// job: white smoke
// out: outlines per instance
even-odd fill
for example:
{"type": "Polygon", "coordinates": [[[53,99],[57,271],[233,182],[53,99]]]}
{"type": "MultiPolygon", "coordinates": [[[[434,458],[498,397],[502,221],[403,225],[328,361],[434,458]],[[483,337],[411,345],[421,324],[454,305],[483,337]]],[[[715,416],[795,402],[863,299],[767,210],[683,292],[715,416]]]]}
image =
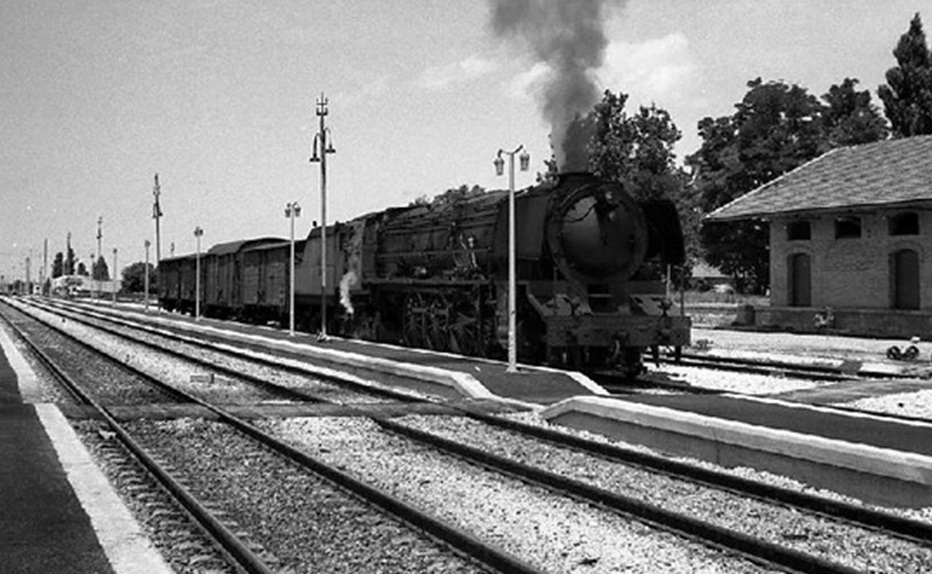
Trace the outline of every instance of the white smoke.
{"type": "Polygon", "coordinates": [[[601,66],[608,41],[603,28],[609,0],[491,0],[491,27],[496,36],[513,40],[526,47],[535,61],[546,63],[551,72],[545,81],[541,103],[543,116],[552,128],[551,138],[558,165],[563,172],[586,170],[586,148],[591,132],[584,129],[571,129],[573,122],[586,116],[599,98],[599,89],[594,76],[595,70],[601,66]]]}
{"type": "Polygon", "coordinates": [[[356,284],[358,279],[355,271],[351,269],[344,274],[340,281],[339,287],[340,289],[340,302],[341,304],[349,315],[354,315],[354,308],[351,301],[350,292],[349,293],[351,287],[356,284]]]}

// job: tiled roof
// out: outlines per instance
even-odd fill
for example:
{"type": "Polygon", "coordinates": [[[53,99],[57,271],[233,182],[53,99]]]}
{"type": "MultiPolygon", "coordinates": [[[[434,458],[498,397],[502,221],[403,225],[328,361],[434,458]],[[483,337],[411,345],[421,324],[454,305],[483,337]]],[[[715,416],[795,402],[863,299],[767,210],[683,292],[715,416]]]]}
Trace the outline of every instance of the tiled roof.
{"type": "Polygon", "coordinates": [[[932,136],[917,136],[835,149],[742,196],[710,213],[706,218],[713,220],[734,220],[796,212],[932,202],[932,136]]]}

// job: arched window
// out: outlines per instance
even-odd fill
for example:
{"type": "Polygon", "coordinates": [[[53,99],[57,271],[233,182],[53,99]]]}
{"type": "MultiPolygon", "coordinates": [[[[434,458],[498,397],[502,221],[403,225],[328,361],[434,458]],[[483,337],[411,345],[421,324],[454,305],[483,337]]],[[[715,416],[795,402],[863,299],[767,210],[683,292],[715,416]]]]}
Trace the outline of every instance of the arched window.
{"type": "Polygon", "coordinates": [[[811,240],[811,221],[793,221],[787,224],[787,240],[791,241],[802,240],[811,240]]]}
{"type": "Polygon", "coordinates": [[[891,216],[888,221],[889,235],[893,236],[906,235],[919,235],[919,217],[917,212],[905,212],[891,216]]]}
{"type": "Polygon", "coordinates": [[[841,216],[835,219],[835,239],[856,238],[861,238],[861,221],[860,217],[854,216],[841,216]]]}

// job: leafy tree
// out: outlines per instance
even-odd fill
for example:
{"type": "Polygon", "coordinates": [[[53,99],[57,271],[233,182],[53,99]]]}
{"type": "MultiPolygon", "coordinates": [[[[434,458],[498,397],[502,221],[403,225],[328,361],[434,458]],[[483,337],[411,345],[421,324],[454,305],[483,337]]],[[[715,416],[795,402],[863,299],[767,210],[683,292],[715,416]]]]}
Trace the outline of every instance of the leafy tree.
{"type": "Polygon", "coordinates": [[[84,276],[89,276],[86,266],[86,264],[82,261],[78,263],[77,272],[76,270],[77,275],[84,276]]]}
{"type": "Polygon", "coordinates": [[[616,95],[607,90],[589,118],[593,128],[593,135],[589,145],[589,169],[599,177],[620,182],[636,197],[643,200],[670,199],[675,203],[681,218],[687,246],[687,257],[690,262],[697,260],[699,247],[698,242],[699,211],[695,196],[687,186],[688,175],[676,165],[674,147],[683,136],[667,111],[654,105],[641,106],[634,115],[627,115],[624,109],[628,96],[622,93],[616,95]]]}
{"type": "MultiPolygon", "coordinates": [[[[703,142],[699,150],[685,160],[694,172],[693,186],[697,193],[701,210],[707,213],[767,183],[836,146],[875,141],[886,136],[885,126],[870,101],[870,93],[855,91],[856,79],[847,78],[839,85],[833,85],[823,97],[824,104],[802,87],[781,82],[764,82],[759,78],[748,83],[748,91],[731,116],[702,119],[698,125],[703,142]]],[[[702,227],[701,239],[707,260],[735,278],[738,290],[760,293],[765,291],[769,283],[768,227],[760,221],[710,222],[702,227]]]]}
{"type": "Polygon", "coordinates": [[[62,252],[57,252],[53,259],[52,267],[51,272],[51,277],[56,278],[62,276],[64,273],[64,257],[62,252]]]}
{"type": "Polygon", "coordinates": [[[916,13],[910,24],[908,31],[900,37],[899,41],[893,52],[898,66],[889,69],[886,73],[887,84],[878,87],[878,95],[883,102],[885,113],[892,125],[892,130],[895,137],[906,137],[915,135],[932,134],[932,55],[928,49],[919,14],[916,13]]]}
{"type": "Polygon", "coordinates": [[[110,279],[110,274],[108,266],[104,257],[101,255],[93,265],[91,275],[91,279],[105,281],[110,279]]]}
{"type": "MultiPolygon", "coordinates": [[[[143,293],[145,289],[145,283],[146,263],[140,262],[136,262],[122,269],[122,290],[126,292],[137,293],[143,293]]],[[[149,285],[150,293],[155,290],[155,269],[152,263],[148,264],[149,274],[149,285]]]]}
{"type": "MultiPolygon", "coordinates": [[[[693,184],[698,192],[701,209],[707,213],[764,184],[826,151],[828,146],[821,118],[823,105],[802,87],[781,82],[764,82],[758,78],[748,83],[749,90],[732,116],[715,119],[707,118],[700,121],[699,128],[703,143],[699,150],[685,160],[695,175],[693,184]]],[[[760,293],[766,289],[769,281],[768,232],[766,225],[752,220],[732,223],[713,223],[702,226],[701,239],[707,260],[735,278],[738,290],[760,293]]]]}
{"type": "Polygon", "coordinates": [[[76,264],[76,257],[73,249],[69,244],[65,257],[63,267],[63,271],[65,275],[71,275],[75,274],[76,264]]]}
{"type": "Polygon", "coordinates": [[[409,204],[409,206],[428,205],[444,205],[480,195],[486,192],[486,189],[478,185],[469,186],[464,184],[456,188],[451,188],[431,199],[424,195],[420,196],[409,204]]]}
{"type": "Polygon", "coordinates": [[[885,139],[888,134],[886,122],[872,102],[870,92],[866,90],[858,92],[854,89],[859,80],[846,77],[840,85],[834,85],[821,97],[827,106],[823,114],[823,121],[831,147],[862,144],[885,139]]]}

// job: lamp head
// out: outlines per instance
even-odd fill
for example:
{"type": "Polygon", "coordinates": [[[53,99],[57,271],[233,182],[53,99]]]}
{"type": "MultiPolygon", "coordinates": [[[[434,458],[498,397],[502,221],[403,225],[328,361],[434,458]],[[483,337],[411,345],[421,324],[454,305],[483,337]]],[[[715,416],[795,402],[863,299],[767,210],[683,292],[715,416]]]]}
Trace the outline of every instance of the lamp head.
{"type": "Polygon", "coordinates": [[[497,177],[503,175],[504,171],[504,161],[501,157],[500,151],[499,154],[493,162],[495,167],[497,177]]]}
{"type": "Polygon", "coordinates": [[[528,171],[529,167],[530,158],[530,154],[525,150],[519,157],[520,169],[522,171],[528,171]]]}

